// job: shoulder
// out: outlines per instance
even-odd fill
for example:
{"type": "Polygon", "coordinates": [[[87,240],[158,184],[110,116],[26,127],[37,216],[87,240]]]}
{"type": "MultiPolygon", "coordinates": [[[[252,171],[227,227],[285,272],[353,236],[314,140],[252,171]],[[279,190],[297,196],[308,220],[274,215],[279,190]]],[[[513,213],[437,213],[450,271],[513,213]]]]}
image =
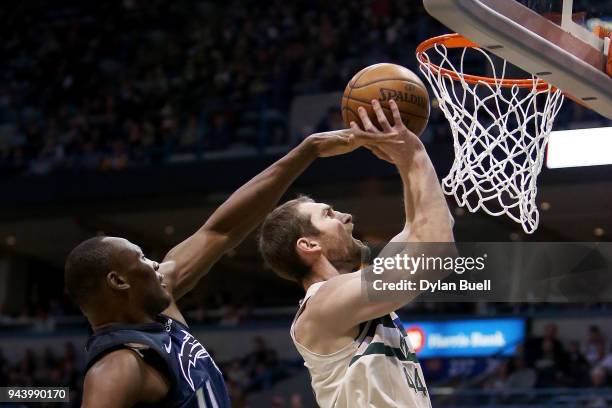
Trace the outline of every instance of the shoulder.
{"type": "Polygon", "coordinates": [[[108,353],[93,364],[86,373],[84,381],[83,407],[104,407],[114,405],[121,407],[128,407],[133,405],[139,401],[142,387],[142,371],[141,363],[138,356],[134,351],[127,349],[122,349],[108,353]]]}
{"type": "Polygon", "coordinates": [[[95,377],[101,374],[118,372],[117,373],[130,371],[131,372],[140,369],[140,359],[134,351],[126,348],[110,352],[94,363],[87,373],[87,376],[95,377]]]}
{"type": "Polygon", "coordinates": [[[167,393],[170,385],[160,372],[146,363],[136,352],[130,349],[120,349],[108,353],[102,357],[90,367],[85,376],[83,407],[104,407],[109,406],[128,407],[140,402],[153,402],[161,400],[167,393]]]}
{"type": "Polygon", "coordinates": [[[337,302],[341,300],[346,291],[347,284],[352,281],[361,284],[361,271],[357,271],[336,276],[323,282],[314,283],[308,290],[304,302],[308,301],[308,308],[304,307],[302,314],[307,315],[309,319],[313,319],[323,324],[330,322],[330,313],[337,302]]]}
{"type": "Polygon", "coordinates": [[[336,286],[334,281],[339,277],[335,277],[319,285],[313,291],[309,291],[301,306],[293,327],[293,334],[296,342],[313,352],[324,355],[333,353],[345,347],[355,339],[359,333],[359,324],[341,331],[337,329],[337,322],[328,307],[334,307],[326,301],[334,295],[334,290],[328,290],[327,288],[336,286]]]}

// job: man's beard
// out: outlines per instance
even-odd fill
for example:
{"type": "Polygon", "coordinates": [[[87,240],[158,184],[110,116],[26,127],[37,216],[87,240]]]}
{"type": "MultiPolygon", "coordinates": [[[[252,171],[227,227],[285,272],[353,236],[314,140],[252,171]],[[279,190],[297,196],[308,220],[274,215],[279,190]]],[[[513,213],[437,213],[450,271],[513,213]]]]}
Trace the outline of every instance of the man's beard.
{"type": "Polygon", "coordinates": [[[353,238],[350,247],[344,251],[333,251],[328,255],[328,259],[333,266],[342,273],[352,272],[361,268],[362,264],[367,263],[370,257],[370,248],[360,240],[353,238]]]}

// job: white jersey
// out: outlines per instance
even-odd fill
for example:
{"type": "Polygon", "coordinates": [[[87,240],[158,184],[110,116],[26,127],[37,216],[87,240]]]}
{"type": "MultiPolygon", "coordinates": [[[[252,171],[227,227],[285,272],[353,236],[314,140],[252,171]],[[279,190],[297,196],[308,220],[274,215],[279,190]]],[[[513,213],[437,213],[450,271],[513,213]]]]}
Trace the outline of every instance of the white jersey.
{"type": "Polygon", "coordinates": [[[300,308],[290,329],[291,336],[298,351],[302,356],[311,376],[311,383],[319,406],[323,408],[397,407],[432,408],[420,365],[398,317],[395,313],[363,323],[356,339],[345,347],[331,354],[323,355],[310,351],[296,340],[294,330],[295,322],[306,306],[308,299],[312,297],[324,282],[319,282],[309,288],[304,299],[300,303],[300,308]]]}

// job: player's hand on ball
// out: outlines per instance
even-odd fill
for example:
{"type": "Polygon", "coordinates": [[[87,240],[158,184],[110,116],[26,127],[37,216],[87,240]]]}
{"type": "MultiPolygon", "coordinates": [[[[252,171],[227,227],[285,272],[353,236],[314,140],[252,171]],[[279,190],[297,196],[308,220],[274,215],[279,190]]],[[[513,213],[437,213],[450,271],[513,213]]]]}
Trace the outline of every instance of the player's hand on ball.
{"type": "Polygon", "coordinates": [[[418,137],[403,124],[398,107],[395,101],[391,99],[389,103],[392,112],[394,124],[391,126],[384,113],[381,105],[378,100],[373,100],[372,105],[382,131],[373,124],[364,108],[359,108],[358,113],[366,131],[372,133],[377,133],[381,136],[389,134],[397,134],[400,140],[406,142],[399,146],[397,145],[391,146],[383,144],[372,146],[367,146],[377,157],[390,162],[395,162],[399,159],[406,158],[416,151],[423,148],[422,143],[418,137]]]}
{"type": "Polygon", "coordinates": [[[359,129],[356,124],[352,124],[351,128],[327,132],[317,133],[309,136],[307,140],[315,146],[319,157],[329,157],[348,153],[362,146],[369,148],[379,145],[396,145],[404,143],[399,137],[398,133],[393,131],[382,134],[379,132],[370,132],[359,129]]]}

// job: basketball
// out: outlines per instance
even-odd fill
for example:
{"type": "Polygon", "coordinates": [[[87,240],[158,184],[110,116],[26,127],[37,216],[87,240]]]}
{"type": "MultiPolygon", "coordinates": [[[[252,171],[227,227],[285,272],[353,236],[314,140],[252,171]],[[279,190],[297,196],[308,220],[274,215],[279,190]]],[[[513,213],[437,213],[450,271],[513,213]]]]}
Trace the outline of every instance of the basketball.
{"type": "Polygon", "coordinates": [[[421,135],[428,122],[430,111],[429,95],[424,84],[418,76],[410,70],[399,65],[387,63],[381,63],[366,67],[353,76],[344,90],[341,107],[343,121],[348,128],[351,121],[355,121],[359,126],[364,128],[357,111],[360,106],[365,108],[373,124],[377,126],[378,122],[371,103],[374,98],[379,100],[390,124],[394,124],[388,101],[393,98],[398,106],[403,123],[410,130],[417,135],[421,135]]]}

